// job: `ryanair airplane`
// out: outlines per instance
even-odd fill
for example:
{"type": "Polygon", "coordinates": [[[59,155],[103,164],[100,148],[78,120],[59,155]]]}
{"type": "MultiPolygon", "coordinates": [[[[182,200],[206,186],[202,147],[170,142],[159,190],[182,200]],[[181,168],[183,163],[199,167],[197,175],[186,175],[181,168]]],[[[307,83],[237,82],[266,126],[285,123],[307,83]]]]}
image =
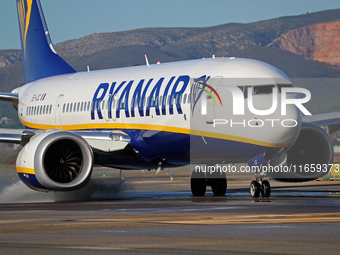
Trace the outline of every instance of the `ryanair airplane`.
{"type": "Polygon", "coordinates": [[[232,58],[214,58],[150,65],[133,67],[99,71],[77,72],[57,54],[51,41],[39,0],[17,0],[25,80],[25,84],[9,93],[0,93],[0,100],[10,102],[17,108],[19,118],[25,129],[18,134],[4,130],[0,135],[0,141],[23,144],[16,162],[17,172],[23,182],[32,189],[43,191],[67,191],[81,188],[89,181],[94,164],[126,170],[131,169],[160,169],[190,165],[193,169],[191,177],[191,189],[194,196],[205,195],[207,185],[211,187],[215,196],[225,195],[227,186],[226,175],[233,163],[249,162],[249,168],[255,167],[255,180],[251,182],[250,192],[253,197],[270,196],[270,184],[264,177],[269,177],[277,180],[297,182],[316,179],[328,172],[333,161],[333,147],[329,135],[318,124],[302,122],[302,114],[310,114],[303,104],[310,99],[309,91],[293,87],[289,78],[273,66],[256,60],[232,58]],[[309,167],[319,167],[323,171],[305,171],[309,167]],[[304,98],[296,97],[302,93],[304,98]]]}

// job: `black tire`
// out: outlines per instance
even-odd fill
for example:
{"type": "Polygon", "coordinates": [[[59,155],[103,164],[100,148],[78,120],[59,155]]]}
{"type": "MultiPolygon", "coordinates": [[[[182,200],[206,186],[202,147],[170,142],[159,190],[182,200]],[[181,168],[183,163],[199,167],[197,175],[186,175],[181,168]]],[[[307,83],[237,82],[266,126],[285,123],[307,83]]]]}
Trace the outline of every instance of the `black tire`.
{"type": "Polygon", "coordinates": [[[224,196],[226,192],[227,188],[227,184],[226,173],[222,171],[218,171],[214,172],[207,172],[207,186],[210,186],[215,197],[216,196],[224,196]]]}
{"type": "Polygon", "coordinates": [[[210,174],[210,178],[207,179],[209,187],[210,186],[211,186],[214,196],[223,196],[226,194],[227,188],[227,181],[225,172],[216,172],[212,174],[210,174]]]}
{"type": "Polygon", "coordinates": [[[261,189],[261,193],[263,197],[270,197],[271,191],[271,189],[269,181],[265,180],[266,181],[262,181],[261,189]]]}
{"type": "Polygon", "coordinates": [[[219,178],[211,180],[211,185],[212,191],[215,197],[216,196],[224,196],[226,192],[227,188],[227,179],[225,178],[219,178]]]}
{"type": "Polygon", "coordinates": [[[205,175],[205,173],[201,172],[196,172],[194,171],[191,175],[191,189],[193,196],[204,196],[206,192],[207,181],[205,175]]]}
{"type": "Polygon", "coordinates": [[[260,191],[260,184],[256,181],[252,181],[250,185],[250,195],[254,198],[255,198],[259,197],[260,191]]]}

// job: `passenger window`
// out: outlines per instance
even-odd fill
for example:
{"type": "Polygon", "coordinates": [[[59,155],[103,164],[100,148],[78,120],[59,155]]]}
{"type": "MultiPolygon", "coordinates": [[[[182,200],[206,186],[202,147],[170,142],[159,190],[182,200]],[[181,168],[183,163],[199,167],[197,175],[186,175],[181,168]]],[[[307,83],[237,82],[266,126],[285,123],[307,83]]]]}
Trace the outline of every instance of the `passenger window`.
{"type": "Polygon", "coordinates": [[[77,112],[79,112],[80,108],[80,102],[78,102],[77,108],[77,112]]]}
{"type": "Polygon", "coordinates": [[[71,103],[70,106],[70,112],[72,112],[73,107],[73,103],[71,103]]]}
{"type": "Polygon", "coordinates": [[[67,112],[68,114],[69,108],[69,103],[67,103],[66,113],[67,112]]]}
{"type": "Polygon", "coordinates": [[[49,112],[50,115],[52,111],[52,105],[50,105],[49,112]]]}
{"type": "Polygon", "coordinates": [[[73,112],[76,112],[76,103],[74,103],[74,107],[73,112]]]}
{"type": "Polygon", "coordinates": [[[84,105],[83,101],[81,104],[80,111],[83,111],[83,103],[84,105]]]}
{"type": "Polygon", "coordinates": [[[66,105],[64,103],[63,106],[63,114],[65,111],[66,105]]]}

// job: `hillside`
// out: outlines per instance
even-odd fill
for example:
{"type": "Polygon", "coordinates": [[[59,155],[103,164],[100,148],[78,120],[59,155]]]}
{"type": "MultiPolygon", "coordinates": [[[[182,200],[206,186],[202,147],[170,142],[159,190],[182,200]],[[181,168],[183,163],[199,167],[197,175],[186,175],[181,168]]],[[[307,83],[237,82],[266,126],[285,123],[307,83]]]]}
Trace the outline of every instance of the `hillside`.
{"type": "Polygon", "coordinates": [[[340,22],[328,22],[330,23],[325,23],[308,26],[302,28],[296,29],[285,34],[276,39],[271,43],[267,46],[285,50],[289,51],[302,57],[309,60],[314,60],[334,65],[340,66],[340,22]]]}
{"type": "MultiPolygon", "coordinates": [[[[85,71],[88,64],[93,70],[145,64],[144,59],[144,54],[148,55],[150,63],[158,61],[165,62],[206,57],[217,56],[228,56],[252,58],[264,61],[277,67],[286,73],[290,78],[340,78],[340,68],[334,59],[339,58],[340,52],[332,50],[332,54],[327,54],[334,46],[325,47],[321,40],[330,26],[340,23],[340,10],[330,10],[321,12],[294,16],[284,17],[247,24],[232,23],[213,27],[199,28],[148,28],[121,32],[94,34],[77,39],[63,42],[55,46],[58,53],[78,71],[85,71]],[[309,46],[314,42],[302,38],[318,38],[322,43],[314,44],[314,48],[309,46]],[[300,52],[307,52],[310,54],[300,54],[300,52]],[[327,56],[326,60],[321,56],[327,56]]],[[[0,91],[10,91],[24,82],[22,65],[20,61],[21,55],[20,50],[0,50],[0,91]]],[[[340,109],[336,99],[326,107],[320,108],[318,98],[325,98],[325,87],[320,86],[313,90],[314,113],[324,112],[334,108],[340,109]]],[[[12,110],[12,106],[8,104],[0,104],[0,116],[15,116],[16,112],[12,110]]],[[[334,42],[340,41],[340,32],[327,33],[328,37],[334,42]]],[[[333,95],[340,95],[340,90],[333,86],[333,95]]]]}

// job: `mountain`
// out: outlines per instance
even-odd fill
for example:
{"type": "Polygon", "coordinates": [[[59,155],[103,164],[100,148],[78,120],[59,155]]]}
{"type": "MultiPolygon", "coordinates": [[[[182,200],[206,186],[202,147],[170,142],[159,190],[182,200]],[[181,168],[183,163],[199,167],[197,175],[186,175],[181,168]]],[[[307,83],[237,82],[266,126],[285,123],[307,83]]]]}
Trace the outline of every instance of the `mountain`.
{"type": "Polygon", "coordinates": [[[314,60],[334,65],[340,66],[340,22],[328,22],[330,23],[325,23],[308,26],[291,31],[281,36],[268,45],[270,47],[278,48],[289,51],[306,59],[310,60],[314,60]]]}
{"type": "MultiPolygon", "coordinates": [[[[93,34],[77,39],[63,42],[55,46],[58,53],[78,71],[85,71],[88,65],[93,70],[145,64],[144,54],[147,54],[150,63],[175,61],[189,59],[195,59],[214,55],[252,58],[264,61],[273,65],[285,72],[291,78],[303,77],[314,78],[340,78],[340,68],[336,59],[340,57],[336,42],[340,42],[340,33],[335,29],[329,32],[329,28],[336,27],[340,24],[340,10],[329,10],[320,12],[295,16],[291,16],[245,24],[233,23],[213,27],[197,28],[147,28],[121,32],[93,34]]],[[[0,50],[0,91],[11,91],[14,87],[24,84],[22,65],[20,61],[21,55],[20,50],[0,50]]],[[[321,86],[313,86],[313,93],[316,103],[318,98],[326,98],[326,88],[321,86]]],[[[8,104],[0,104],[0,116],[15,116],[16,111],[9,111],[12,107],[8,104]]],[[[315,104],[316,113],[324,112],[331,108],[340,109],[340,106],[335,99],[328,108],[320,108],[315,104]]],[[[333,86],[333,95],[340,95],[340,88],[333,86]]]]}

